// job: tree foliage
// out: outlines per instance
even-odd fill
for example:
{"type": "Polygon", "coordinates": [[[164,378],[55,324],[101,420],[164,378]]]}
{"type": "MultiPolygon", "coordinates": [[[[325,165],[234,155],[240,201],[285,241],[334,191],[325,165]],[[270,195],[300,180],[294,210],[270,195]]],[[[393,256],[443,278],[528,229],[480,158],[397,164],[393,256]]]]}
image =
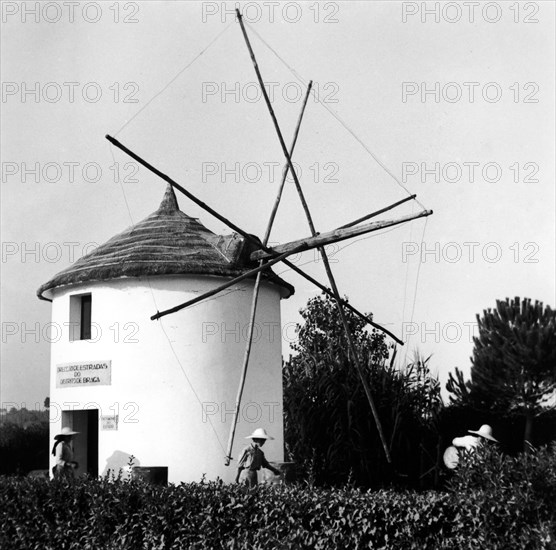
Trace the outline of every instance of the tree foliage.
{"type": "Polygon", "coordinates": [[[23,474],[35,469],[48,469],[49,435],[49,419],[47,411],[28,410],[24,407],[20,409],[13,408],[0,415],[0,474],[23,474]]]}
{"type": "Polygon", "coordinates": [[[478,336],[474,338],[474,346],[470,381],[466,382],[457,368],[454,377],[451,373],[447,386],[455,404],[468,404],[477,410],[512,416],[519,416],[525,419],[524,440],[530,441],[534,418],[555,408],[556,402],[556,312],[538,301],[532,304],[530,299],[497,300],[495,309],[486,309],[481,316],[477,315],[478,325],[478,336]]]}
{"type": "Polygon", "coordinates": [[[297,327],[298,340],[293,350],[297,353],[286,362],[283,369],[285,426],[286,446],[292,460],[298,463],[304,471],[314,482],[336,484],[350,480],[364,486],[380,486],[392,481],[394,472],[401,473],[406,481],[416,483],[424,468],[435,466],[437,437],[435,423],[441,404],[439,383],[430,374],[426,360],[418,359],[403,369],[395,367],[396,350],[388,348],[384,335],[376,330],[366,330],[364,321],[346,310],[346,317],[357,347],[362,370],[370,386],[393,461],[393,469],[387,463],[375,422],[360,379],[349,354],[346,336],[334,302],[326,296],[311,299],[301,314],[305,323],[297,327]]]}

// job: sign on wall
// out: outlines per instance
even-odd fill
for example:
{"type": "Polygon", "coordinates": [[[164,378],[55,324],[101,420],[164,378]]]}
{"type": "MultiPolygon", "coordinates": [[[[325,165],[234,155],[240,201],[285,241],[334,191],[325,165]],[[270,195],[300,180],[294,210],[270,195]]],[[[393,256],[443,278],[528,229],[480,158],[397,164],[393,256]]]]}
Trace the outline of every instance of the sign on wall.
{"type": "Polygon", "coordinates": [[[111,360],[107,361],[93,361],[66,363],[56,365],[56,388],[104,385],[111,385],[111,360]]]}
{"type": "Polygon", "coordinates": [[[118,428],[118,415],[114,415],[116,416],[101,416],[101,430],[105,431],[108,430],[117,430],[118,428]]]}

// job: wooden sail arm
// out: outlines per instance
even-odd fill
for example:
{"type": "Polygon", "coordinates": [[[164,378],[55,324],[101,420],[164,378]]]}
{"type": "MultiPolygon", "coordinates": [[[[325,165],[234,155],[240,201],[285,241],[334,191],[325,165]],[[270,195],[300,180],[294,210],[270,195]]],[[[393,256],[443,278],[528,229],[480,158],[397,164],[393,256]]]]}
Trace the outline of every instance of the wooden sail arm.
{"type": "Polygon", "coordinates": [[[274,255],[281,255],[290,251],[291,253],[313,249],[375,231],[390,227],[415,219],[428,216],[432,214],[432,210],[424,210],[416,214],[406,215],[394,220],[385,220],[351,227],[339,228],[329,232],[319,234],[313,237],[308,237],[276,246],[272,248],[272,254],[264,250],[257,250],[250,255],[250,259],[254,261],[271,257],[274,255]]]}
{"type": "MultiPolygon", "coordinates": [[[[345,315],[338,290],[330,267],[329,262],[324,246],[319,246],[319,251],[321,255],[338,309],[344,328],[354,363],[362,383],[370,405],[385,453],[388,464],[392,461],[390,455],[383,432],[382,427],[369,385],[363,374],[359,361],[357,352],[345,315]]],[[[317,238],[318,234],[315,229],[309,209],[307,204],[289,153],[286,146],[271,103],[266,92],[261,74],[253,51],[245,29],[240,11],[236,8],[236,14],[250,54],[254,67],[268,110],[273,122],[283,152],[288,164],[301,202],[310,228],[312,237],[317,238]]]]}
{"type": "MultiPolygon", "coordinates": [[[[221,221],[233,230],[240,234],[249,242],[267,252],[272,256],[276,254],[274,250],[266,246],[261,246],[260,241],[211,208],[182,186],[141,157],[132,151],[112,136],[106,135],[107,140],[146,168],[168,183],[206,211],[221,221]]],[[[330,289],[322,284],[299,267],[286,258],[281,261],[292,270],[313,284],[323,292],[332,297],[334,296],[330,289]]],[[[357,310],[347,301],[342,304],[374,327],[384,332],[394,339],[399,345],[404,345],[404,342],[390,331],[373,322],[367,317],[357,310]]]]}
{"type": "MultiPolygon", "coordinates": [[[[108,141],[155,174],[168,183],[206,211],[224,223],[229,227],[243,236],[247,241],[260,248],[269,252],[271,256],[275,253],[273,250],[265,246],[261,246],[260,241],[217,212],[184,188],[172,179],[125,146],[112,136],[106,135],[108,141]]],[[[286,258],[281,261],[291,269],[302,277],[313,284],[328,296],[335,297],[331,290],[322,284],[286,258]]],[[[401,345],[405,343],[390,331],[375,323],[347,302],[342,301],[344,306],[349,309],[372,326],[382,331],[388,335],[401,345]]]]}
{"type": "Polygon", "coordinates": [[[351,227],[369,219],[392,209],[408,201],[412,200],[416,198],[415,193],[405,198],[379,210],[366,215],[340,227],[337,229],[342,229],[346,228],[351,227]]]}
{"type": "MultiPolygon", "coordinates": [[[[277,257],[235,278],[230,280],[211,290],[190,300],[161,312],[158,312],[151,317],[151,320],[157,320],[164,316],[174,313],[204,300],[248,278],[250,278],[262,271],[281,261],[285,263],[285,258],[291,254],[297,253],[294,251],[290,252],[277,257]]],[[[347,301],[341,299],[342,305],[351,311],[368,324],[390,336],[394,341],[403,346],[404,342],[390,331],[374,321],[368,316],[359,311],[347,301]]],[[[324,293],[333,298],[334,296],[330,289],[326,287],[311,277],[307,275],[307,279],[320,289],[324,293]]]]}
{"type": "Polygon", "coordinates": [[[281,261],[291,254],[289,252],[276,257],[265,263],[261,261],[258,267],[248,271],[239,276],[234,278],[227,282],[190,300],[176,306],[155,314],[150,317],[151,320],[157,320],[164,316],[176,312],[200,302],[248,278],[251,278],[255,275],[269,268],[276,263],[281,261]]]}
{"type": "MultiPolygon", "coordinates": [[[[233,417],[229,435],[225,461],[226,467],[230,464],[233,445],[240,410],[240,406],[246,379],[253,339],[258,298],[262,277],[262,271],[258,271],[253,291],[249,327],[249,332],[245,350],[240,379],[236,399],[233,417]]],[[[286,163],[283,168],[281,181],[262,242],[263,246],[267,246],[270,235],[281,199],[287,176],[289,169],[289,164],[286,163]]],[[[296,125],[296,127],[290,148],[290,156],[293,154],[297,141],[304,114],[310,94],[312,86],[312,82],[310,80],[296,125]]],[[[259,267],[263,267],[266,260],[259,260],[259,267]]]]}

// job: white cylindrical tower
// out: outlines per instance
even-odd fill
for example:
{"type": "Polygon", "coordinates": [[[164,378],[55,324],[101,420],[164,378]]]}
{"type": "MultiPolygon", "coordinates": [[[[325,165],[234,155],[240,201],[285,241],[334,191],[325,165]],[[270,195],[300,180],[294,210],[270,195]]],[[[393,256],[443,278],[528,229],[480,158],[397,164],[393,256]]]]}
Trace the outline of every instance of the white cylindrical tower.
{"type": "MultiPolygon", "coordinates": [[[[50,409],[52,438],[66,425],[81,433],[74,440],[75,459],[80,463],[77,473],[104,474],[125,467],[133,455],[134,466],[167,468],[169,482],[222,478],[229,482],[235,477],[235,462],[226,468],[224,459],[247,338],[254,279],[246,279],[209,299],[152,322],[149,316],[187,301],[256,266],[248,259],[252,247],[239,235],[218,236],[179,210],[174,193],[170,185],[158,210],[145,219],[116,236],[40,287],[38,297],[52,301],[52,322],[60,335],[51,345],[50,409]]],[[[260,425],[276,438],[263,448],[269,461],[283,461],[280,300],[293,294],[293,287],[268,270],[261,283],[251,354],[232,455],[236,459],[247,435],[260,425]]]]}

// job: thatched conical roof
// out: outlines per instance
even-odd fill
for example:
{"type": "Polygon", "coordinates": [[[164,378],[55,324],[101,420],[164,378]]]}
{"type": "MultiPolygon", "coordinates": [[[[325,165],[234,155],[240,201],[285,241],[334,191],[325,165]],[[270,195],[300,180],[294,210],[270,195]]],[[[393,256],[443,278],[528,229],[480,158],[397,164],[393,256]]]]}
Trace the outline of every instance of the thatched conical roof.
{"type": "MultiPolygon", "coordinates": [[[[104,281],[128,277],[149,277],[163,275],[213,275],[225,277],[235,277],[257,266],[248,258],[254,247],[241,236],[235,233],[224,236],[214,234],[197,220],[180,211],[173,189],[169,184],[158,209],[146,218],[117,235],[58,274],[38,289],[37,294],[40,299],[47,299],[43,293],[57,287],[93,281],[104,281]]],[[[295,289],[280,278],[269,269],[262,273],[265,278],[283,288],[282,297],[289,297],[295,289]]]]}

